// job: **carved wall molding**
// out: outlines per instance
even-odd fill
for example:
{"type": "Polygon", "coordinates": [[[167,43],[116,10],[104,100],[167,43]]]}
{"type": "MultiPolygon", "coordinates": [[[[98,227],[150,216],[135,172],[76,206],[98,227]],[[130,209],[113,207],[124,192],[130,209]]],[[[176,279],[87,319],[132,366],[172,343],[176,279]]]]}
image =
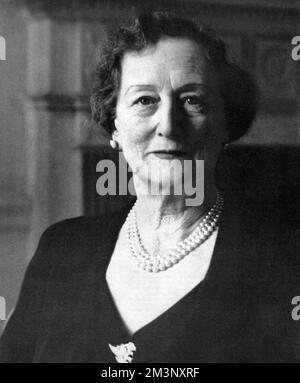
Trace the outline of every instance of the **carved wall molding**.
{"type": "Polygon", "coordinates": [[[259,82],[259,83],[263,98],[271,101],[276,100],[296,101],[297,97],[297,80],[296,82],[297,70],[296,63],[290,58],[290,48],[285,41],[264,40],[262,39],[258,42],[257,51],[257,71],[256,76],[259,82]]]}
{"type": "Polygon", "coordinates": [[[46,94],[45,95],[35,96],[30,97],[29,101],[30,100],[36,110],[42,110],[54,112],[69,112],[73,113],[78,112],[85,112],[90,113],[90,107],[88,98],[84,96],[76,96],[72,97],[64,95],[46,94]]]}

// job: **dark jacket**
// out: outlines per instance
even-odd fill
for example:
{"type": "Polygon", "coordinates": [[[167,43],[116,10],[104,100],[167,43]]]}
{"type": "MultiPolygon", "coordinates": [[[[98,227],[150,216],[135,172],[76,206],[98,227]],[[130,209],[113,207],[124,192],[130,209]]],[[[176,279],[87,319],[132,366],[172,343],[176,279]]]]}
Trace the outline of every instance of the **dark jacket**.
{"type": "Polygon", "coordinates": [[[116,362],[107,344],[117,345],[133,341],[137,348],[133,362],[172,362],[300,362],[300,323],[292,319],[292,297],[300,295],[299,248],[297,244],[297,230],[288,217],[264,214],[261,209],[254,209],[245,203],[230,203],[226,202],[211,263],[206,279],[165,313],[131,336],[127,332],[114,304],[105,280],[105,272],[119,232],[131,205],[125,207],[121,212],[94,218],[76,218],[53,225],[43,234],[37,251],[28,268],[15,312],[9,321],[0,342],[0,362],[116,362]]]}

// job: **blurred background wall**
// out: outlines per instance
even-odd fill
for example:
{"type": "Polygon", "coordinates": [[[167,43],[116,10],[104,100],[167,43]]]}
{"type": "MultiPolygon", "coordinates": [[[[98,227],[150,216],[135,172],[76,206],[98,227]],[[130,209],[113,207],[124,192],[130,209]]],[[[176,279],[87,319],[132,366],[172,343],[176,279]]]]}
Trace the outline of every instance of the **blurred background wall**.
{"type": "Polygon", "coordinates": [[[291,38],[300,34],[299,23],[300,2],[296,0],[155,0],[148,1],[96,0],[81,1],[77,0],[0,0],[0,35],[6,38],[6,61],[0,61],[0,280],[0,296],[6,297],[8,313],[15,304],[25,269],[37,245],[38,239],[46,227],[59,220],[78,215],[117,208],[120,201],[104,198],[95,200],[95,158],[112,156],[107,137],[100,131],[96,132],[92,127],[88,102],[93,80],[93,72],[106,36],[120,23],[145,10],[174,10],[199,22],[204,22],[216,30],[227,43],[230,57],[257,77],[262,96],[260,112],[249,134],[240,141],[236,146],[285,147],[288,151],[298,150],[300,143],[300,75],[300,63],[291,59],[291,38]]]}

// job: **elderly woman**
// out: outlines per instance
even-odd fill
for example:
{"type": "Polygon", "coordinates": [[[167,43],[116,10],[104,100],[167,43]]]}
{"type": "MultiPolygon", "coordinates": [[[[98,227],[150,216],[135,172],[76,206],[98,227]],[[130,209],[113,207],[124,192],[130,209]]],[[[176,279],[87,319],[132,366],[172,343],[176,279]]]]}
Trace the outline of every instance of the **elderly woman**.
{"type": "Polygon", "coordinates": [[[92,107],[95,120],[112,134],[111,147],[122,151],[132,170],[137,199],[118,213],[92,218],[80,218],[64,221],[49,228],[42,237],[36,254],[28,268],[18,304],[1,340],[0,360],[4,362],[147,362],[268,362],[297,361],[296,323],[292,319],[291,298],[300,293],[298,260],[289,249],[293,238],[280,227],[280,242],[277,236],[279,225],[276,220],[257,219],[255,211],[242,199],[238,200],[222,194],[215,182],[217,163],[225,144],[241,137],[249,127],[256,112],[255,89],[249,75],[227,61],[223,42],[204,29],[186,20],[166,14],[156,13],[139,17],[131,27],[120,30],[109,46],[99,66],[98,79],[92,98],[92,107]],[[182,187],[182,193],[174,192],[178,185],[185,186],[188,180],[198,185],[200,195],[205,195],[199,203],[186,203],[191,198],[182,187]],[[150,192],[157,185],[159,193],[150,192]],[[203,163],[204,167],[197,168],[197,163],[203,163]],[[196,183],[202,176],[204,182],[196,183]]]}

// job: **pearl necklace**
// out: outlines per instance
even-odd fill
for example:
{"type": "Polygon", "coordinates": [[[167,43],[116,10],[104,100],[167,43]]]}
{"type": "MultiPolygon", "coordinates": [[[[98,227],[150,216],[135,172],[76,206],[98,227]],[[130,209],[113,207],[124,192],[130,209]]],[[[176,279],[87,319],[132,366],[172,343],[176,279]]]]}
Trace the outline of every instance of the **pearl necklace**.
{"type": "Polygon", "coordinates": [[[168,269],[176,264],[180,261],[209,238],[212,233],[216,230],[223,207],[223,199],[219,192],[217,192],[217,199],[214,205],[188,237],[181,241],[167,254],[153,256],[147,251],[142,243],[141,237],[138,228],[136,216],[136,208],[137,200],[128,215],[126,221],[128,238],[131,254],[137,266],[145,271],[157,273],[168,269]]]}

